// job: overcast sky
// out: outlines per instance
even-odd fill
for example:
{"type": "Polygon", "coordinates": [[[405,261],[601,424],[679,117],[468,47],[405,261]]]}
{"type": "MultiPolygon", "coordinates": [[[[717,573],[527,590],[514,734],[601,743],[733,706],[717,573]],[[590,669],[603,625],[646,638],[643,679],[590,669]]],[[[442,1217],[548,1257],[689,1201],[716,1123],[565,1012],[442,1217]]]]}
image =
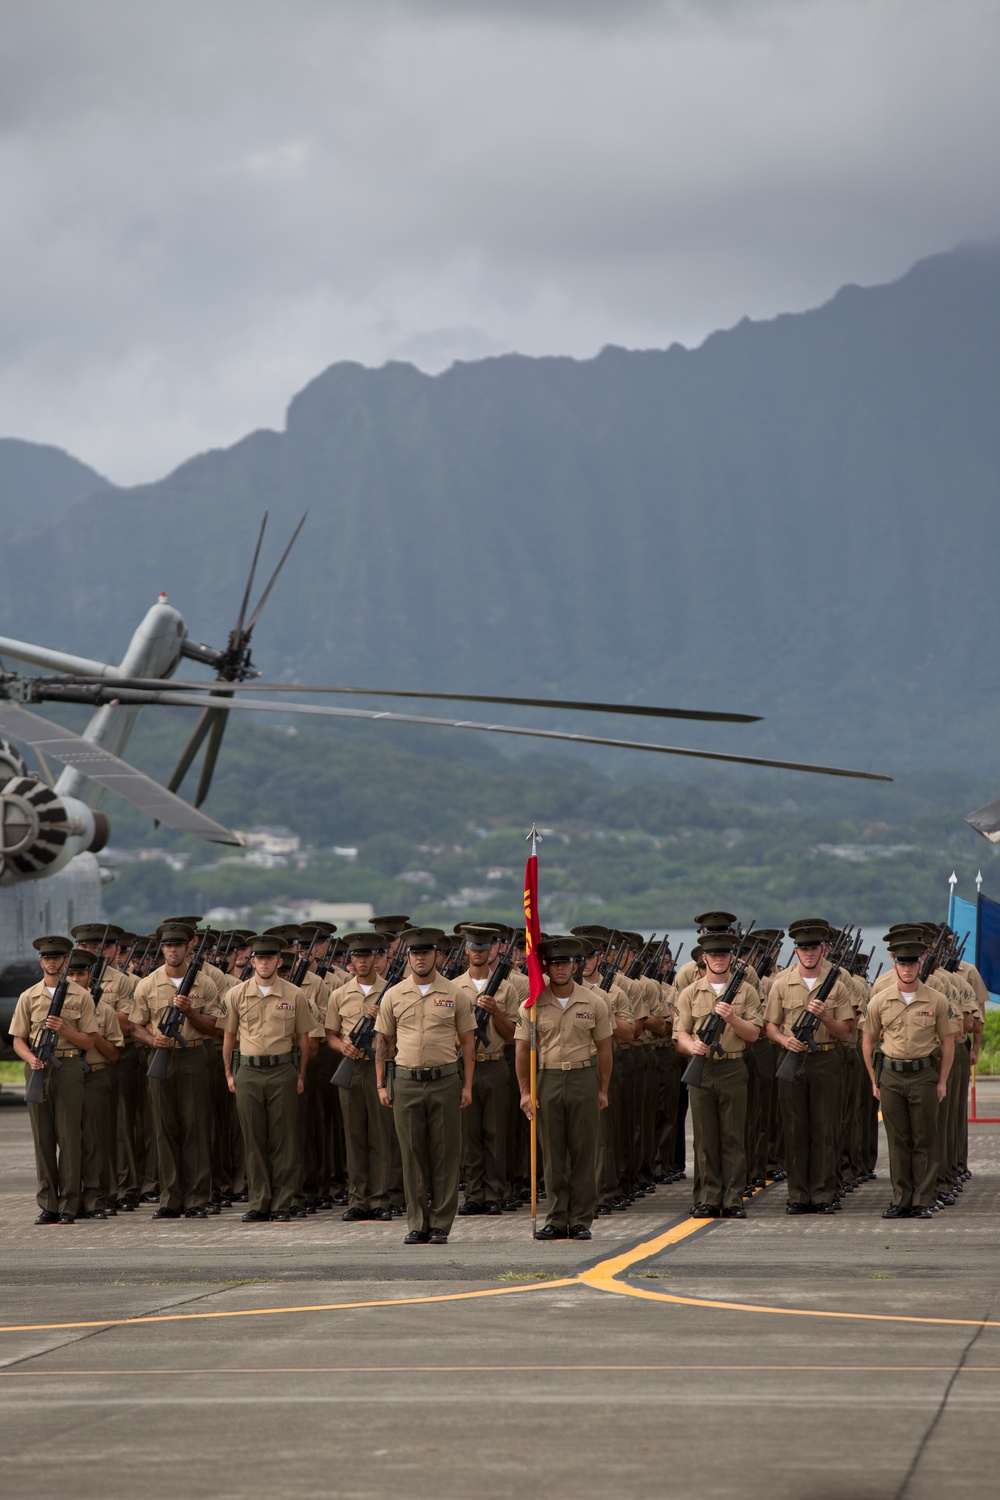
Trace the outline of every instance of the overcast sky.
{"type": "Polygon", "coordinates": [[[894,280],[921,256],[1000,232],[1000,4],[995,0],[3,0],[0,48],[0,434],[57,443],[122,483],[156,478],[199,449],[230,443],[255,426],[280,426],[290,396],[334,360],[411,359],[427,370],[505,350],[590,356],[607,342],[640,347],[698,343],[714,328],[822,303],[843,283],[894,280]]]}

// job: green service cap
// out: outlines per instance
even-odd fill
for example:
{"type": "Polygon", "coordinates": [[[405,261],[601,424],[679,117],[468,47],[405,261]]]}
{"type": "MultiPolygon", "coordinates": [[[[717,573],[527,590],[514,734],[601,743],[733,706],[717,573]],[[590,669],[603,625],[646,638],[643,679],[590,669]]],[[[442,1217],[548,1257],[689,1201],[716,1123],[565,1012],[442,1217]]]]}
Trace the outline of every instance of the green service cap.
{"type": "Polygon", "coordinates": [[[735,914],[723,911],[710,911],[694,917],[695,926],[700,930],[711,931],[723,931],[733,926],[737,919],[735,914]]]}
{"type": "Polygon", "coordinates": [[[581,925],[571,928],[572,936],[588,939],[601,945],[606,945],[612,936],[611,930],[605,926],[595,924],[581,925]]]}
{"type": "Polygon", "coordinates": [[[568,936],[554,936],[546,938],[540,943],[540,952],[543,959],[550,962],[561,960],[576,960],[586,956],[585,950],[589,950],[589,944],[577,935],[568,936]]]}
{"type": "Polygon", "coordinates": [[[69,970],[78,969],[91,969],[97,961],[96,957],[87,950],[75,949],[71,952],[67,966],[69,970]]]}
{"type": "Polygon", "coordinates": [[[349,954],[360,953],[368,953],[372,954],[387,951],[389,941],[385,935],[374,932],[359,931],[347,935],[343,941],[344,948],[349,954]]]}
{"type": "Polygon", "coordinates": [[[927,941],[923,925],[918,923],[903,923],[893,924],[883,936],[883,941],[890,948],[894,940],[901,939],[914,943],[920,943],[925,950],[929,945],[927,941]]]}
{"type": "Polygon", "coordinates": [[[165,924],[157,929],[157,936],[161,944],[174,943],[189,943],[195,935],[194,931],[190,926],[176,923],[165,924]]]}
{"type": "Polygon", "coordinates": [[[282,937],[271,934],[262,934],[251,940],[250,949],[252,956],[273,956],[281,953],[284,945],[282,937]]]}
{"type": "Polygon", "coordinates": [[[790,924],[789,933],[796,948],[806,948],[821,945],[829,940],[830,930],[826,924],[811,924],[807,922],[790,924]]]}
{"type": "Polygon", "coordinates": [[[916,941],[904,934],[900,934],[891,940],[888,945],[892,958],[904,961],[916,961],[921,959],[926,949],[926,943],[922,941],[916,941]]]}
{"type": "Polygon", "coordinates": [[[736,934],[727,932],[710,932],[703,933],[700,939],[701,952],[708,953],[733,952],[739,941],[736,934]]]}
{"type": "Polygon", "coordinates": [[[116,941],[124,930],[115,924],[94,923],[78,924],[70,929],[71,936],[78,942],[107,942],[116,941]]]}
{"type": "Polygon", "coordinates": [[[42,936],[34,940],[32,945],[41,957],[62,957],[71,952],[74,946],[69,938],[59,935],[42,936]]]}
{"type": "Polygon", "coordinates": [[[500,935],[495,928],[470,924],[464,924],[461,935],[464,939],[465,946],[475,951],[487,951],[493,943],[499,941],[500,935]]]}
{"type": "Polygon", "coordinates": [[[409,951],[422,951],[439,948],[445,935],[442,929],[427,927],[414,927],[405,929],[399,934],[402,945],[409,951]]]}
{"type": "Polygon", "coordinates": [[[375,931],[380,932],[392,938],[399,936],[402,932],[410,927],[410,917],[406,915],[387,915],[383,916],[376,916],[371,919],[371,924],[375,931]]]}

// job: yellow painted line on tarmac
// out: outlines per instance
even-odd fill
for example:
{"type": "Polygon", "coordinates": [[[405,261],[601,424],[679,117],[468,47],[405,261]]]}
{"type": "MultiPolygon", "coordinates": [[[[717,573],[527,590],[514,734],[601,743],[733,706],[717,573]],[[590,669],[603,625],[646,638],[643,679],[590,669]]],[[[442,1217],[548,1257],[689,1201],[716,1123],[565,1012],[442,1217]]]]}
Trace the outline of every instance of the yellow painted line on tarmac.
{"type": "MultiPolygon", "coordinates": [[[[674,1226],[669,1230],[624,1252],[579,1273],[578,1280],[595,1290],[682,1306],[760,1314],[948,1326],[1000,1328],[1000,1323],[974,1319],[941,1318],[780,1307],[689,1297],[641,1288],[617,1279],[633,1266],[651,1258],[706,1226],[704,1221],[691,1220],[674,1226]]],[[[712,1224],[724,1222],[713,1219],[712,1224]]]]}
{"type": "MultiPolygon", "coordinates": [[[[189,1368],[53,1370],[0,1370],[0,1376],[8,1379],[75,1378],[90,1380],[97,1377],[127,1378],[156,1376],[165,1379],[180,1377],[230,1375],[277,1375],[427,1373],[433,1374],[506,1373],[716,1373],[726,1371],[749,1373],[953,1373],[954,1365],[736,1364],[730,1362],[723,1364],[610,1364],[440,1365],[297,1367],[211,1367],[189,1368]]],[[[1000,1373],[1000,1366],[965,1367],[963,1374],[1000,1373]]]]}
{"type": "Polygon", "coordinates": [[[136,1326],[158,1323],[271,1316],[371,1308],[383,1308],[458,1301],[517,1294],[533,1291],[555,1289],[579,1284],[579,1277],[571,1277],[503,1288],[491,1288],[465,1292],[414,1297],[257,1309],[145,1315],[129,1318],[116,1318],[69,1322],[26,1324],[0,1326],[0,1334],[36,1331],[60,1331],[91,1328],[136,1326]]]}
{"type": "MultiPolygon", "coordinates": [[[[620,1279],[627,1272],[698,1233],[712,1228],[724,1221],[685,1219],[656,1235],[567,1277],[509,1287],[410,1297],[268,1308],[141,1315],[136,1317],[0,1326],[0,1334],[137,1326],[162,1323],[267,1317],[332,1311],[426,1305],[576,1287],[678,1306],[772,1316],[817,1318],[948,1327],[1000,1328],[1000,1321],[784,1307],[685,1296],[643,1288],[620,1279]]],[[[625,1366],[555,1366],[551,1369],[580,1369],[683,1368],[670,1366],[639,1367],[625,1366]]],[[[478,1367],[426,1367],[430,1369],[470,1369],[478,1372],[478,1367]]],[[[543,1367],[531,1365],[508,1368],[532,1370],[543,1367]]],[[[886,1369],[915,1369],[936,1367],[892,1367],[886,1369]]],[[[399,1370],[425,1367],[385,1367],[399,1370]]],[[[813,1369],[806,1365],[785,1368],[813,1369]]]]}

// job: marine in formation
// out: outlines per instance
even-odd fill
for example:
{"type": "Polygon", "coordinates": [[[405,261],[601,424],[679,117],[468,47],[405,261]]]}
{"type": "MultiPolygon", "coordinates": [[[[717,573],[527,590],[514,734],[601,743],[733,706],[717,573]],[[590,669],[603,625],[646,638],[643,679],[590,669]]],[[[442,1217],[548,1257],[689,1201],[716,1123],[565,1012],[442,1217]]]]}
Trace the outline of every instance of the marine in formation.
{"type": "Polygon", "coordinates": [[[968,1179],[968,1090],[985,1018],[986,988],[945,924],[899,923],[885,935],[892,967],[870,981],[859,935],[804,916],[783,930],[742,927],[733,913],[711,910],[694,919],[700,939],[679,971],[668,941],[591,924],[542,938],[545,988],[530,1005],[523,929],[492,921],[460,922],[451,934],[388,915],[340,939],[329,923],[213,931],[192,915],[169,917],[146,936],[97,922],[36,940],[41,977],[18,1000],[10,1031],[23,1061],[38,1183],[38,1226],[63,1226],[148,1211],[154,1220],[205,1219],[235,1210],[247,1225],[280,1224],[340,1208],[346,1225],[406,1218],[406,1245],[445,1245],[457,1219],[518,1213],[531,1200],[530,1119],[537,1115],[539,1240],[590,1239],[594,1219],[619,1214],[665,1185],[690,1180],[693,1217],[744,1219],[757,1189],[784,1182],[788,1215],[836,1215],[846,1196],[876,1178],[880,1111],[887,1143],[890,1196],[881,1217],[930,1219],[956,1206],[968,1179]],[[532,1022],[538,1063],[534,1094],[530,1082],[532,1022]],[[693,1137],[691,1176],[684,1156],[688,1115],[693,1137]]]}

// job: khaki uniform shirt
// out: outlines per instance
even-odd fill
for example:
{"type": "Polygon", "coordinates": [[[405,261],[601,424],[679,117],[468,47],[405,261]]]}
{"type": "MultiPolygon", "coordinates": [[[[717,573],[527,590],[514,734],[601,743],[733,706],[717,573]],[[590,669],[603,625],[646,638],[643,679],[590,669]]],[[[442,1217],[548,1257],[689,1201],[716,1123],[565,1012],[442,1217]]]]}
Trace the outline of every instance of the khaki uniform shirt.
{"type": "MultiPolygon", "coordinates": [[[[133,1009],[129,1021],[147,1028],[155,1035],[158,1030],[159,1021],[176,1000],[177,989],[162,965],[136,985],[133,1009]]],[[[217,1022],[225,1015],[226,1007],[213,980],[201,969],[188,996],[192,1009],[217,1022]]],[[[213,1040],[196,1028],[186,1015],[180,1032],[185,1042],[213,1040]]],[[[170,1039],[169,1046],[174,1047],[175,1043],[170,1039]]]]}
{"type": "Polygon", "coordinates": [[[525,1042],[530,1040],[530,1019],[535,1018],[539,1069],[560,1070],[564,1064],[587,1064],[596,1049],[596,1042],[612,1037],[611,1007],[605,995],[588,986],[574,984],[573,992],[564,1007],[547,986],[532,1007],[520,1005],[515,1040],[525,1042]]]}
{"type": "MultiPolygon", "coordinates": [[[[495,998],[505,1015],[512,1023],[516,1023],[520,1003],[512,985],[506,979],[500,982],[495,998]]],[[[498,1033],[491,1015],[488,1026],[489,1046],[485,1051],[477,1040],[476,1045],[476,1061],[486,1061],[504,1057],[504,1039],[498,1033]]],[[[474,1012],[479,996],[475,983],[467,972],[454,981],[457,988],[462,989],[469,997],[474,1012]]]]}
{"type": "MultiPolygon", "coordinates": [[[[624,990],[614,981],[608,991],[602,990],[600,983],[584,979],[581,983],[583,988],[595,991],[603,997],[610,1009],[612,1020],[612,1035],[615,1031],[615,1022],[621,1019],[625,1019],[631,1024],[634,1020],[630,1000],[624,990]]],[[[628,1047],[632,1045],[632,1041],[620,1042],[616,1045],[628,1047]]]]}
{"type": "Polygon", "coordinates": [[[862,1028],[877,1041],[881,1041],[882,1052],[895,1059],[913,1060],[928,1056],[937,1049],[939,1039],[959,1031],[959,1022],[952,1017],[948,999],[944,994],[923,983],[918,983],[913,999],[907,1004],[902,998],[897,982],[872,995],[862,1028]]]}
{"type": "Polygon", "coordinates": [[[110,1004],[113,1009],[130,1017],[137,980],[112,966],[108,966],[105,970],[102,979],[101,1000],[110,1004]]]}
{"type": "Polygon", "coordinates": [[[297,1034],[310,1033],[315,1024],[303,990],[276,976],[271,982],[268,995],[262,994],[256,977],[230,988],[225,995],[225,1014],[221,1024],[224,1031],[234,1034],[241,1056],[285,1055],[291,1051],[297,1034]]]}
{"type": "Polygon", "coordinates": [[[980,1006],[981,1012],[985,1018],[989,994],[981,975],[974,964],[961,960],[957,971],[972,987],[980,1006]]]}
{"type": "Polygon", "coordinates": [[[300,987],[305,996],[313,1019],[309,1034],[313,1036],[325,1037],[325,1026],[330,993],[329,986],[316,974],[308,970],[300,987]]]}
{"type": "MultiPolygon", "coordinates": [[[[97,1021],[96,1030],[100,1036],[120,1050],[124,1047],[124,1038],[115,1008],[103,998],[95,1006],[97,1021]]],[[[85,1061],[94,1069],[103,1068],[109,1060],[95,1046],[84,1053],[85,1061]]]]}
{"type": "MultiPolygon", "coordinates": [[[[646,1018],[650,1013],[647,997],[638,981],[629,979],[623,972],[617,972],[612,983],[624,990],[629,999],[632,1018],[636,1023],[646,1018]]],[[[643,1041],[641,1036],[637,1036],[632,1042],[620,1044],[627,1047],[641,1045],[643,1041]]]]}
{"type": "Polygon", "coordinates": [[[692,959],[688,959],[675,974],[674,986],[678,993],[696,981],[700,976],[697,962],[692,959]]]}
{"type": "MultiPolygon", "coordinates": [[[[861,978],[842,969],[841,975],[850,998],[856,1020],[860,1023],[867,1001],[867,987],[861,978]]],[[[859,1043],[859,1034],[856,1027],[850,1034],[843,1045],[857,1049],[859,1043]]]]}
{"type": "Polygon", "coordinates": [[[674,985],[662,979],[659,983],[662,1000],[662,1009],[661,1013],[668,1022],[668,1030],[666,1036],[660,1040],[665,1043],[670,1041],[670,1035],[674,1023],[678,993],[674,985]]]}
{"type": "MultiPolygon", "coordinates": [[[[782,1027],[789,1034],[819,989],[831,966],[824,959],[814,985],[810,989],[799,974],[797,964],[791,969],[784,971],[776,977],[770,989],[765,1014],[766,1021],[782,1027]]],[[[855,1021],[855,1012],[842,970],[825,1002],[827,1010],[834,1020],[849,1022],[855,1021]]],[[[834,1040],[825,1025],[821,1023],[814,1034],[815,1042],[820,1045],[834,1040]]]]}
{"type": "Polygon", "coordinates": [[[353,974],[336,964],[332,964],[328,969],[322,980],[330,991],[342,987],[353,979],[353,974]]]}
{"type": "Polygon", "coordinates": [[[326,1029],[346,1038],[361,1019],[379,999],[386,986],[384,977],[375,974],[368,995],[364,993],[359,980],[355,977],[335,989],[330,996],[325,1023],[326,1029]]]}
{"type": "MultiPolygon", "coordinates": [[[[663,1001],[659,985],[654,979],[643,976],[634,981],[645,1002],[647,1017],[661,1018],[663,1001]]],[[[645,1026],[639,1040],[640,1045],[652,1046],[660,1042],[661,1038],[656,1035],[645,1026]]]]}
{"type": "Polygon", "coordinates": [[[380,1003],[375,1032],[396,1039],[398,1064],[409,1068],[433,1068],[456,1062],[456,1044],[459,1036],[474,1031],[475,1023],[468,993],[435,972],[427,995],[422,995],[417,981],[412,974],[385,992],[380,1003]]]}
{"type": "Polygon", "coordinates": [[[512,967],[508,979],[520,1004],[530,996],[530,985],[527,975],[519,969],[512,967]]]}
{"type": "MultiPolygon", "coordinates": [[[[36,1045],[45,1020],[50,1012],[52,996],[45,982],[41,981],[20,994],[9,1029],[10,1036],[29,1040],[32,1046],[36,1045]]],[[[87,1034],[99,1032],[99,1027],[93,1001],[88,991],[70,981],[61,1014],[73,1028],[87,1034]]],[[[79,1050],[57,1037],[55,1053],[56,1057],[79,1056],[79,1050]]]]}
{"type": "MultiPolygon", "coordinates": [[[[716,994],[711,982],[706,978],[699,978],[697,982],[686,987],[678,996],[675,1023],[676,1031],[695,1034],[700,1026],[712,1013],[722,993],[716,994]]],[[[764,1020],[759,993],[745,978],[739,986],[733,1006],[736,1015],[753,1025],[763,1027],[764,1020]]],[[[719,1039],[719,1044],[724,1052],[738,1054],[743,1052],[748,1045],[727,1022],[719,1039]]]]}

